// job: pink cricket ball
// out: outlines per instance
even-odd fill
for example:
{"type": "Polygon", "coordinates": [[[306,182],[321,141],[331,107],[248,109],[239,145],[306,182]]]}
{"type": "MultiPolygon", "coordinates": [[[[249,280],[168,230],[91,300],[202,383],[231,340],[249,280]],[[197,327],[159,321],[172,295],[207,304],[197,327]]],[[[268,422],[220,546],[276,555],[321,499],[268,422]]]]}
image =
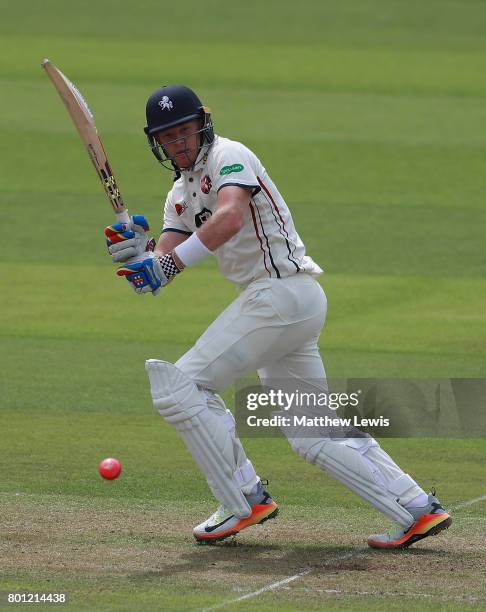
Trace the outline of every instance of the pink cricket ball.
{"type": "Polygon", "coordinates": [[[120,474],[122,469],[121,464],[117,459],[113,458],[106,458],[99,463],[98,470],[101,476],[105,479],[109,480],[113,480],[117,478],[120,474]]]}

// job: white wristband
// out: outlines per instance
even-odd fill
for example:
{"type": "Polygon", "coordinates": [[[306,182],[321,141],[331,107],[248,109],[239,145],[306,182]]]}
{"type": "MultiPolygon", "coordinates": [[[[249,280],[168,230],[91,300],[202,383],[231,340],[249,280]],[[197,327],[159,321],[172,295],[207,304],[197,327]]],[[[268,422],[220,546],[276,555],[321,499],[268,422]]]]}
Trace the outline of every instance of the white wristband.
{"type": "Polygon", "coordinates": [[[189,238],[175,248],[174,251],[185,267],[189,267],[197,263],[212,253],[202,242],[198,237],[197,233],[193,233],[189,238]]]}

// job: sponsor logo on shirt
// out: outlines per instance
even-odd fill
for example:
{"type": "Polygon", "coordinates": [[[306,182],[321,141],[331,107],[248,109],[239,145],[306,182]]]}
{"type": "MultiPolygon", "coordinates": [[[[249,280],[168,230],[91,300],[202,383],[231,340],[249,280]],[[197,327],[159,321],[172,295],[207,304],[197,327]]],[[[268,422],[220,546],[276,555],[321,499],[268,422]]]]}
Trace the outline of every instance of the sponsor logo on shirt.
{"type": "Polygon", "coordinates": [[[234,165],[226,166],[222,167],[220,171],[220,175],[223,176],[230,174],[234,172],[241,172],[244,168],[245,167],[241,164],[232,164],[234,165]]]}
{"type": "Polygon", "coordinates": [[[201,180],[200,184],[200,188],[201,190],[204,194],[208,194],[210,191],[212,187],[212,183],[210,177],[206,174],[201,180]]]}
{"type": "Polygon", "coordinates": [[[187,204],[184,202],[180,203],[176,203],[175,205],[175,209],[177,213],[178,217],[179,215],[180,217],[187,208],[187,204]]]}
{"type": "Polygon", "coordinates": [[[212,213],[209,209],[205,208],[203,208],[199,213],[195,215],[195,223],[197,228],[198,228],[202,225],[211,217],[212,213]]]}

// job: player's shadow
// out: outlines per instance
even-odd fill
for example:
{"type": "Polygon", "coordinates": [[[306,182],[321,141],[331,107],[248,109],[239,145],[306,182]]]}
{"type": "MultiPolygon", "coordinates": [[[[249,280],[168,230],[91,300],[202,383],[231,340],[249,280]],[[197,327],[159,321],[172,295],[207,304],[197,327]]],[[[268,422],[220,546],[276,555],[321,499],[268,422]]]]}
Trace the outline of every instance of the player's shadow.
{"type": "Polygon", "coordinates": [[[316,569],[321,568],[327,571],[367,569],[367,560],[358,554],[354,555],[355,547],[348,546],[296,545],[290,550],[285,546],[275,544],[255,543],[250,544],[226,542],[210,546],[199,546],[195,544],[187,551],[178,556],[177,560],[172,559],[158,569],[130,574],[135,579],[157,577],[173,576],[177,573],[207,572],[213,568],[216,572],[220,569],[227,573],[259,575],[263,573],[268,574],[274,577],[284,576],[309,569],[316,569]]]}
{"type": "Polygon", "coordinates": [[[129,578],[134,580],[163,578],[181,574],[191,574],[195,572],[222,571],[226,573],[257,575],[267,574],[275,579],[310,570],[314,573],[333,573],[347,571],[377,571],[377,561],[382,560],[384,568],[389,562],[390,558],[400,556],[403,560],[419,558],[442,561],[458,567],[467,555],[456,552],[433,549],[408,549],[397,551],[379,551],[365,547],[294,544],[290,550],[287,545],[259,543],[234,543],[226,541],[212,546],[204,546],[192,545],[190,549],[174,558],[162,563],[161,567],[151,570],[131,573],[129,578]]]}

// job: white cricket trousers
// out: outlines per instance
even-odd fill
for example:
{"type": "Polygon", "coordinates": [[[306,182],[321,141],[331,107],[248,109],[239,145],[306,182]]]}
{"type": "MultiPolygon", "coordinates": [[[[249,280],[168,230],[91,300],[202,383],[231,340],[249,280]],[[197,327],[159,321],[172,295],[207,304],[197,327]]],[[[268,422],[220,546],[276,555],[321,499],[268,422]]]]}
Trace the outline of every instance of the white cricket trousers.
{"type": "MultiPolygon", "coordinates": [[[[256,370],[261,380],[299,381],[299,386],[327,391],[326,373],[318,348],[318,339],[326,317],[327,303],[325,293],[317,281],[305,272],[281,279],[271,278],[255,280],[224,310],[196,342],[195,346],[180,358],[175,365],[206,392],[208,407],[222,418],[228,420],[228,413],[220,397],[214,394],[227,388],[248,373],[256,370]]],[[[292,448],[305,459],[327,471],[391,518],[406,525],[409,513],[398,514],[394,506],[399,494],[403,497],[403,505],[423,492],[393,461],[372,438],[349,439],[344,452],[351,451],[350,471],[359,473],[357,485],[354,476],[349,480],[346,476],[348,459],[344,459],[336,470],[333,466],[333,455],[343,453],[343,440],[298,438],[289,440],[292,448]],[[393,507],[390,511],[379,501],[375,502],[376,493],[368,494],[366,482],[371,482],[373,488],[378,487],[378,496],[389,498],[393,507]],[[364,484],[360,481],[366,473],[364,484]]],[[[234,434],[233,420],[234,456],[238,466],[251,465],[247,459],[240,441],[234,434]]],[[[247,494],[258,480],[252,467],[241,484],[241,490],[247,494]]]]}
{"type": "Polygon", "coordinates": [[[325,320],[327,304],[324,292],[316,280],[307,274],[300,273],[283,279],[270,278],[254,281],[224,310],[196,342],[195,346],[179,359],[175,365],[197,384],[214,392],[222,391],[250,372],[257,370],[262,378],[267,378],[270,370],[278,370],[278,378],[309,379],[325,379],[325,371],[319,352],[317,342],[325,320]]]}

